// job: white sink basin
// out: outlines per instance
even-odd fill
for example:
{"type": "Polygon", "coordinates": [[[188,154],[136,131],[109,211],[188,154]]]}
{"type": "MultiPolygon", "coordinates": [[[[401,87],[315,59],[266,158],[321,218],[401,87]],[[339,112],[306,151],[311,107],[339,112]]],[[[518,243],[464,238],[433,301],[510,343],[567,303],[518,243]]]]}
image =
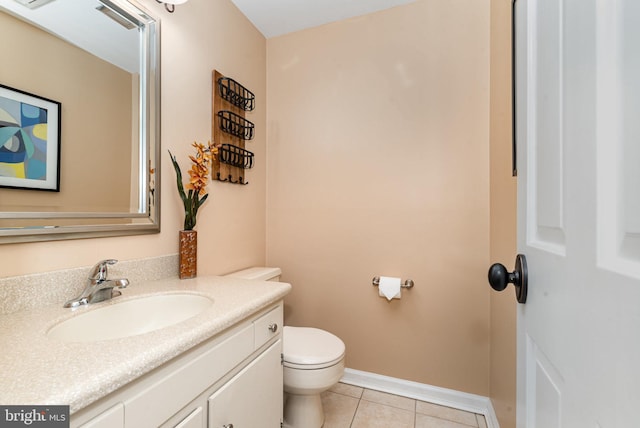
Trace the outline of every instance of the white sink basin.
{"type": "Polygon", "coordinates": [[[181,294],[165,294],[149,296],[125,301],[95,309],[79,314],[56,325],[47,332],[48,337],[68,342],[92,342],[133,336],[146,333],[177,324],[201,313],[213,305],[213,300],[201,295],[183,293],[181,294]]]}

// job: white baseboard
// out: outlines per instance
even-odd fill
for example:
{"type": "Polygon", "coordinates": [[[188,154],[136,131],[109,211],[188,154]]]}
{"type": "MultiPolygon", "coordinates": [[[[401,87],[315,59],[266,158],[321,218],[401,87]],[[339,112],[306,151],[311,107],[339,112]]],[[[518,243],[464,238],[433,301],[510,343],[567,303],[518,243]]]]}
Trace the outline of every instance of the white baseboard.
{"type": "Polygon", "coordinates": [[[490,400],[488,397],[461,392],[454,390],[419,383],[352,369],[346,368],[341,382],[365,388],[407,397],[466,411],[484,415],[487,423],[487,428],[499,428],[498,420],[490,400]]]}

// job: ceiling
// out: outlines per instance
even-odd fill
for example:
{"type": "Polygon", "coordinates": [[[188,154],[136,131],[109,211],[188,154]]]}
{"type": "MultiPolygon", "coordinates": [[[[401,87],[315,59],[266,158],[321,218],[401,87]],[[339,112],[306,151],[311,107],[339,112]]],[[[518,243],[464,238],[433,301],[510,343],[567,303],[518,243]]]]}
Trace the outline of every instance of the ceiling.
{"type": "Polygon", "coordinates": [[[265,37],[269,38],[332,22],[338,21],[413,2],[414,0],[231,0],[265,37]]]}
{"type": "MultiPolygon", "coordinates": [[[[138,72],[138,32],[128,31],[96,11],[96,6],[101,4],[100,0],[72,0],[42,1],[43,6],[32,10],[19,3],[24,0],[0,0],[0,11],[5,10],[35,24],[84,49],[130,72],[138,72]],[[87,32],[87,28],[104,28],[103,30],[87,32]],[[109,34],[109,37],[100,37],[101,34],[109,34]]],[[[386,9],[416,1],[417,0],[231,0],[265,37],[269,38],[386,9]]]]}

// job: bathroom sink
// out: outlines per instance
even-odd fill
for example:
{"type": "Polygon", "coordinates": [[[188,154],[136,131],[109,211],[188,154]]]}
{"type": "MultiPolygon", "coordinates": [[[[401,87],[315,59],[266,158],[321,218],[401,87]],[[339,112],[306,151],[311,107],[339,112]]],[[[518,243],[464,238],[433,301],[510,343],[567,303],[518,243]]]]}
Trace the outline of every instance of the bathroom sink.
{"type": "Polygon", "coordinates": [[[182,293],[178,294],[164,294],[148,296],[124,301],[83,312],[56,325],[47,332],[47,337],[67,342],[92,342],[133,336],[146,333],[174,325],[202,313],[213,305],[213,300],[204,296],[193,294],[182,293]]]}

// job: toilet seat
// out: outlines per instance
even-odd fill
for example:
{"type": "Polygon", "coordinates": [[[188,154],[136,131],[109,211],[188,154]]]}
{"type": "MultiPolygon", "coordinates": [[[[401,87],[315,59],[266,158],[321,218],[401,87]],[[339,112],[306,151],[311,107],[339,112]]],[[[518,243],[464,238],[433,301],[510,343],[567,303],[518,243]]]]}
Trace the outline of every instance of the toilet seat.
{"type": "Polygon", "coordinates": [[[285,326],[283,332],[283,362],[285,367],[303,370],[310,370],[327,368],[337,364],[344,358],[345,349],[345,345],[343,341],[334,335],[326,331],[320,329],[307,327],[297,327],[285,326]]]}

